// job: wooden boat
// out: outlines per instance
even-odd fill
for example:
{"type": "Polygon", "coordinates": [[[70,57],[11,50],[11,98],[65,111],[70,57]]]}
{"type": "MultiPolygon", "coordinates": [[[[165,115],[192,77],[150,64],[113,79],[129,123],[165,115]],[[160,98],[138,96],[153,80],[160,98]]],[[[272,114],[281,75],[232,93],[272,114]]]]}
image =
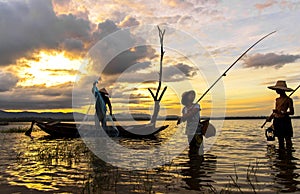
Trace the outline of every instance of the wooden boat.
{"type": "Polygon", "coordinates": [[[47,123],[41,122],[36,122],[35,124],[42,130],[48,134],[53,137],[58,137],[75,138],[80,137],[79,133],[76,127],[76,124],[63,123],[57,122],[51,122],[47,123]]]}
{"type": "Polygon", "coordinates": [[[150,125],[135,125],[131,126],[126,126],[128,127],[122,126],[116,126],[119,131],[120,134],[118,135],[121,137],[138,138],[151,138],[155,137],[155,135],[167,128],[170,125],[166,125],[156,128],[150,125]]]}
{"type": "MultiPolygon", "coordinates": [[[[57,121],[53,121],[55,122],[34,122],[39,128],[53,137],[60,137],[75,138],[80,137],[80,133],[78,132],[76,124],[66,123],[61,123],[57,121]]],[[[154,136],[168,127],[168,125],[166,125],[156,128],[150,125],[134,125],[132,126],[116,126],[116,127],[119,131],[119,137],[138,138],[151,138],[156,137],[154,136]]],[[[113,126],[108,126],[105,130],[105,131],[109,136],[114,130],[113,126]]],[[[24,133],[29,136],[30,136],[32,130],[32,126],[28,131],[31,131],[24,133]]],[[[91,125],[86,125],[87,127],[95,129],[95,127],[91,125]]]]}

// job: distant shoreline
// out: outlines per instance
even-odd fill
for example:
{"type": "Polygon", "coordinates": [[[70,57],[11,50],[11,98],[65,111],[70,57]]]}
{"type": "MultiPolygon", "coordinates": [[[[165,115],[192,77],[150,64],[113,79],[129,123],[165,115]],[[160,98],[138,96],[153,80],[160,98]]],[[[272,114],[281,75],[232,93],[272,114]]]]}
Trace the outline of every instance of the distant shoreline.
{"type": "MultiPolygon", "coordinates": [[[[29,118],[23,117],[25,118],[1,118],[0,123],[0,125],[5,125],[9,123],[7,122],[24,122],[41,121],[46,122],[56,120],[56,121],[69,122],[75,122],[73,118],[29,118]]],[[[260,116],[256,117],[233,117],[217,118],[201,117],[201,120],[244,120],[264,120],[268,117],[262,117],[264,116],[258,117],[260,116]]],[[[158,121],[162,121],[164,120],[171,121],[175,121],[179,119],[177,118],[158,118],[158,121]]],[[[148,118],[132,118],[136,121],[150,121],[150,119],[148,118]]],[[[130,121],[133,119],[127,118],[121,118],[116,120],[120,121],[130,121]]],[[[300,119],[300,116],[295,116],[291,118],[294,119],[300,119]]]]}
{"type": "MultiPolygon", "coordinates": [[[[43,121],[53,121],[74,122],[74,114],[76,117],[76,119],[81,120],[84,118],[88,117],[88,120],[93,120],[95,115],[90,115],[86,116],[85,114],[77,113],[58,113],[46,112],[42,113],[30,112],[6,112],[0,110],[0,125],[9,122],[20,122],[43,121]]],[[[130,121],[133,119],[137,121],[150,121],[152,115],[144,114],[134,114],[130,115],[124,114],[114,114],[114,120],[123,121],[130,121]]],[[[256,120],[260,119],[263,120],[267,118],[267,116],[234,116],[218,117],[214,117],[210,118],[204,116],[200,118],[203,120],[207,119],[212,120],[256,120]]],[[[178,120],[179,116],[175,115],[170,115],[166,116],[160,116],[157,120],[166,120],[173,121],[178,120]]],[[[292,119],[299,119],[300,116],[293,116],[292,119]]]]}

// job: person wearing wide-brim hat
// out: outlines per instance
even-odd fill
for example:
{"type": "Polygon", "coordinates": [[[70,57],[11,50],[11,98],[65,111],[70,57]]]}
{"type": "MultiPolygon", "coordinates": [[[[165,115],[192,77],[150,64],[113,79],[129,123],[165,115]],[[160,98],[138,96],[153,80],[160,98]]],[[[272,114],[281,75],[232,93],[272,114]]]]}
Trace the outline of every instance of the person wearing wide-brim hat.
{"type": "Polygon", "coordinates": [[[286,143],[286,148],[289,150],[293,149],[292,148],[292,142],[291,138],[293,137],[293,130],[290,115],[294,115],[294,113],[293,100],[285,94],[287,93],[285,92],[290,92],[294,90],[290,88],[288,88],[286,82],[279,79],[274,86],[269,86],[268,88],[276,91],[276,93],[280,95],[276,100],[275,108],[272,115],[268,120],[268,121],[272,121],[273,118],[273,123],[275,136],[278,138],[279,145],[279,149],[284,149],[285,147],[284,140],[286,143]]]}

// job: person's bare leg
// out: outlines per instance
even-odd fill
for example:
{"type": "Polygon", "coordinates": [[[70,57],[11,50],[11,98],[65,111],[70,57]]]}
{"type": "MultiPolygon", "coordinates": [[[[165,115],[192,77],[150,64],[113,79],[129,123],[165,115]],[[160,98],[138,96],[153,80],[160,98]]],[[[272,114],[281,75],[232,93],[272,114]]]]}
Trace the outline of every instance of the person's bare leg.
{"type": "Polygon", "coordinates": [[[286,144],[286,148],[289,150],[293,149],[292,148],[292,142],[291,137],[285,137],[286,144]]]}

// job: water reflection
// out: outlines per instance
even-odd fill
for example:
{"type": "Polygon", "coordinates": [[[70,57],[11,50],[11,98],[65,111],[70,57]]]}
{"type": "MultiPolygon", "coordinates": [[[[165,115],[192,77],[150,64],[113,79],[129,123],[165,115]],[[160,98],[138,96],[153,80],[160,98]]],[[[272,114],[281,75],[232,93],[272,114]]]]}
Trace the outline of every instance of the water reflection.
{"type": "Polygon", "coordinates": [[[293,192],[300,191],[299,187],[298,186],[300,182],[297,180],[299,176],[300,175],[294,171],[297,170],[297,160],[300,160],[299,159],[293,156],[293,152],[275,148],[275,145],[268,145],[267,150],[267,155],[272,162],[272,168],[274,172],[274,179],[276,184],[278,184],[279,190],[281,192],[293,192]]]}
{"type": "Polygon", "coordinates": [[[188,158],[189,158],[186,163],[181,165],[187,167],[181,170],[182,175],[184,175],[183,181],[185,181],[186,185],[186,189],[190,190],[194,190],[198,191],[202,190],[206,190],[211,187],[214,182],[212,179],[211,175],[215,173],[216,169],[216,156],[207,154],[206,155],[202,155],[196,154],[190,151],[188,153],[188,158]]]}
{"type": "Polygon", "coordinates": [[[120,175],[118,169],[110,165],[109,165],[100,159],[95,155],[91,153],[90,156],[90,166],[92,170],[90,174],[88,175],[86,184],[84,186],[82,194],[83,193],[102,193],[105,191],[117,191],[117,186],[116,186],[119,180],[120,175]]]}
{"type": "MultiPolygon", "coordinates": [[[[260,130],[252,130],[254,125],[259,121],[227,121],[221,135],[212,149],[204,157],[192,154],[186,150],[171,162],[161,167],[149,170],[132,171],[114,167],[104,162],[92,153],[80,139],[53,139],[45,138],[45,133],[34,132],[34,141],[22,134],[0,134],[0,186],[10,185],[11,192],[20,192],[16,188],[20,186],[33,189],[38,192],[78,193],[186,193],[190,191],[194,193],[210,193],[214,187],[219,193],[230,184],[230,177],[237,175],[239,187],[247,193],[253,192],[247,180],[249,165],[257,161],[259,166],[254,166],[255,173],[250,174],[258,193],[292,192],[299,193],[300,170],[298,160],[300,147],[295,140],[296,152],[290,153],[285,152],[281,153],[272,146],[268,146],[266,152],[265,139],[260,130]]],[[[116,138],[115,141],[128,148],[150,149],[163,143],[167,137],[174,132],[173,127],[162,133],[157,140],[148,140],[144,141],[116,138]]],[[[131,157],[119,156],[121,160],[134,161],[131,157]]],[[[295,130],[295,138],[300,138],[300,130],[295,130]]],[[[176,143],[170,147],[170,153],[179,145],[176,143]]],[[[235,186],[231,191],[238,191],[235,186]]],[[[179,139],[178,142],[187,140],[179,139]]],[[[30,193],[26,189],[24,193],[30,193]]]]}
{"type": "Polygon", "coordinates": [[[15,159],[10,156],[9,165],[5,170],[7,182],[11,185],[25,186],[30,189],[34,189],[44,191],[53,191],[57,190],[66,191],[70,191],[74,189],[73,187],[81,187],[84,183],[86,179],[85,175],[89,173],[89,151],[80,139],[75,139],[71,140],[67,139],[59,139],[39,138],[32,140],[25,138],[19,134],[14,138],[6,140],[5,144],[14,145],[12,149],[17,156],[15,159]]]}

